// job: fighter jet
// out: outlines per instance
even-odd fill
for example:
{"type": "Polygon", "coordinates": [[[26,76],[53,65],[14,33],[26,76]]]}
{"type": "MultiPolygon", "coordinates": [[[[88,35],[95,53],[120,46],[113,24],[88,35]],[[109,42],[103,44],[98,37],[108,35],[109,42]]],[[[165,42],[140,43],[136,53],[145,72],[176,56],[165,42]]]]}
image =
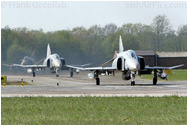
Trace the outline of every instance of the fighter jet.
{"type": "Polygon", "coordinates": [[[33,49],[33,53],[32,51],[31,57],[27,56],[24,57],[21,61],[21,65],[31,65],[35,64],[35,53],[33,49]]]}
{"type": "MultiPolygon", "coordinates": [[[[47,69],[45,68],[50,68],[50,72],[52,73],[56,73],[56,77],[59,77],[59,71],[61,70],[70,69],[70,77],[73,77],[73,74],[74,72],[78,74],[80,71],[80,70],[72,68],[73,67],[69,67],[65,65],[65,60],[64,58],[60,58],[58,54],[54,53],[56,54],[51,54],[51,51],[50,46],[48,43],[47,50],[46,58],[45,58],[34,64],[34,62],[35,54],[33,50],[32,57],[25,56],[23,60],[22,59],[21,64],[14,64],[10,66],[15,67],[19,67],[26,68],[28,73],[33,73],[33,77],[35,77],[36,73],[35,75],[35,70],[37,71],[42,70],[40,71],[47,69]],[[42,65],[37,65],[41,63],[42,63],[44,64],[42,65]]],[[[85,64],[81,65],[74,65],[72,66],[83,67],[88,66],[91,64],[85,64]]],[[[5,66],[9,66],[11,65],[7,65],[5,66]]]]}
{"type": "MultiPolygon", "coordinates": [[[[34,65],[35,63],[35,56],[36,58],[35,53],[33,49],[33,53],[32,51],[30,58],[29,56],[25,56],[24,58],[20,60],[20,64],[17,65],[34,65]]],[[[13,65],[6,64],[2,64],[5,66],[11,67],[9,68],[12,69],[16,70],[15,66],[16,67],[13,63],[13,65]]]]}
{"type": "Polygon", "coordinates": [[[92,71],[92,73],[89,73],[88,76],[90,79],[94,79],[94,77],[96,81],[96,85],[100,85],[100,82],[99,75],[114,75],[114,72],[117,71],[122,72],[122,79],[125,80],[130,80],[131,78],[131,86],[135,85],[135,81],[134,81],[136,73],[138,72],[140,75],[144,72],[141,72],[145,70],[150,71],[154,71],[154,73],[153,84],[156,85],[157,83],[157,72],[159,77],[162,79],[166,79],[167,78],[167,74],[163,72],[163,70],[172,69],[174,69],[183,66],[183,64],[181,65],[170,67],[161,67],[157,66],[153,67],[147,67],[145,61],[144,57],[138,56],[136,54],[133,50],[130,50],[124,51],[122,40],[121,36],[120,35],[119,42],[119,53],[115,52],[114,57],[110,60],[98,67],[80,68],[81,67],[68,66],[70,67],[81,70],[88,71],[92,71]],[[112,62],[112,66],[111,67],[107,67],[105,66],[112,62]]]}
{"type": "Polygon", "coordinates": [[[48,43],[47,50],[47,54],[45,59],[43,59],[37,63],[35,64],[38,64],[42,62],[43,62],[43,65],[33,65],[13,64],[15,66],[24,67],[22,68],[27,68],[27,72],[29,73],[33,73],[33,77],[35,77],[35,70],[45,70],[45,68],[50,68],[50,70],[52,73],[56,73],[56,77],[59,77],[59,73],[58,73],[61,68],[65,65],[65,61],[64,58],[60,58],[58,54],[54,53],[56,54],[51,54],[51,51],[50,46],[48,43]]]}

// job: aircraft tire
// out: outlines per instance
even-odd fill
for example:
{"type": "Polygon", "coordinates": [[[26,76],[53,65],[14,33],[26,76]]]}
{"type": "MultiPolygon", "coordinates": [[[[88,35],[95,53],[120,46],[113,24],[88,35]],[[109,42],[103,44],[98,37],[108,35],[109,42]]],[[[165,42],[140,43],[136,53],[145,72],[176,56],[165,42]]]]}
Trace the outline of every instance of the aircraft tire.
{"type": "Polygon", "coordinates": [[[100,85],[100,78],[96,78],[96,85],[100,85]]]}
{"type": "Polygon", "coordinates": [[[157,78],[155,76],[153,79],[153,85],[156,85],[157,83],[157,78]]]}
{"type": "Polygon", "coordinates": [[[131,86],[135,86],[135,81],[131,81],[131,86]]]}
{"type": "Polygon", "coordinates": [[[73,77],[73,72],[70,72],[70,77],[73,77]]]}
{"type": "Polygon", "coordinates": [[[59,77],[58,73],[57,75],[56,73],[56,77],[59,77]]]}
{"type": "Polygon", "coordinates": [[[33,77],[35,77],[35,72],[33,72],[33,77]]]}

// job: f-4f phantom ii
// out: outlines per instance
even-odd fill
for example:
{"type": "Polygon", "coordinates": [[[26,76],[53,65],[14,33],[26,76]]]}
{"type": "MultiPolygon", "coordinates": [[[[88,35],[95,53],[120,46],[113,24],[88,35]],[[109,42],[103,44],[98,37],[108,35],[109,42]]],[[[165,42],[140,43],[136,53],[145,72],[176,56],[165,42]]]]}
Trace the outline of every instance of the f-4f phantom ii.
{"type": "Polygon", "coordinates": [[[35,64],[40,64],[38,63],[43,62],[43,65],[26,65],[12,64],[15,66],[24,67],[22,68],[27,68],[27,72],[29,73],[33,73],[33,77],[35,77],[35,70],[45,70],[45,68],[50,68],[50,70],[52,73],[56,73],[56,77],[59,77],[59,73],[58,73],[65,64],[65,62],[64,58],[60,58],[58,54],[51,54],[51,51],[50,46],[48,43],[47,49],[47,53],[46,58],[42,60],[35,64]]]}
{"type": "Polygon", "coordinates": [[[2,64],[5,66],[11,67],[9,68],[11,69],[15,67],[15,66],[22,65],[34,65],[35,63],[35,56],[36,58],[35,53],[33,49],[33,53],[32,51],[30,58],[29,56],[25,56],[24,58],[20,60],[20,64],[12,64],[14,65],[2,64]]]}
{"type": "Polygon", "coordinates": [[[156,85],[157,83],[157,76],[163,79],[165,79],[167,78],[167,74],[162,71],[164,70],[177,68],[183,66],[183,64],[181,65],[170,67],[157,67],[159,66],[151,67],[146,67],[146,63],[144,57],[138,56],[136,54],[133,50],[130,50],[124,51],[122,40],[121,36],[120,35],[119,44],[119,53],[115,52],[114,57],[110,60],[98,67],[80,68],[81,67],[68,66],[77,69],[88,71],[92,71],[92,73],[89,73],[88,76],[91,79],[95,78],[96,82],[96,85],[100,85],[100,82],[99,75],[113,75],[115,71],[119,71],[122,72],[122,79],[125,80],[130,80],[131,78],[131,85],[135,85],[135,81],[134,81],[136,73],[137,71],[140,75],[141,74],[143,70],[147,70],[154,71],[153,84],[156,85]],[[107,63],[108,64],[112,62],[112,66],[110,67],[106,67],[107,63]]]}
{"type": "Polygon", "coordinates": [[[21,65],[31,65],[35,64],[35,54],[34,49],[31,55],[31,57],[27,56],[24,57],[21,62],[21,65]]]}
{"type": "MultiPolygon", "coordinates": [[[[51,54],[51,51],[50,46],[48,43],[47,50],[46,58],[41,60],[41,61],[38,62],[34,65],[14,64],[13,65],[13,66],[24,67],[22,68],[27,68],[27,72],[29,73],[33,73],[33,77],[35,77],[35,70],[39,71],[40,70],[45,70],[46,68],[50,68],[50,72],[52,73],[56,73],[56,77],[59,77],[59,71],[64,69],[69,68],[70,70],[70,76],[73,77],[73,74],[74,72],[78,74],[80,71],[77,69],[72,68],[65,65],[65,60],[64,58],[60,58],[60,56],[59,55],[55,53],[56,54],[51,54]],[[43,65],[37,65],[42,62],[43,62],[43,65]]],[[[89,64],[86,64],[82,65],[75,65],[81,67],[91,65],[89,64]]]]}

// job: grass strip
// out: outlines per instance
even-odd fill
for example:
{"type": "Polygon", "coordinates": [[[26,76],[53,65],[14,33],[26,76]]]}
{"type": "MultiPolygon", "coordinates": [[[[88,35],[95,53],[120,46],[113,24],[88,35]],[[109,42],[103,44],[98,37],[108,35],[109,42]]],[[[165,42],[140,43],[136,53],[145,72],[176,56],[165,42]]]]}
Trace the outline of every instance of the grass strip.
{"type": "Polygon", "coordinates": [[[170,96],[172,97],[50,97],[52,98],[44,97],[21,97],[1,98],[1,121],[2,125],[65,125],[126,125],[187,125],[187,97],[170,96]]]}
{"type": "MultiPolygon", "coordinates": [[[[33,85],[31,83],[24,81],[9,81],[4,83],[6,83],[6,87],[8,85],[21,85],[23,83],[25,85],[33,85]]],[[[4,85],[3,81],[1,84],[2,85],[4,85]]]]}

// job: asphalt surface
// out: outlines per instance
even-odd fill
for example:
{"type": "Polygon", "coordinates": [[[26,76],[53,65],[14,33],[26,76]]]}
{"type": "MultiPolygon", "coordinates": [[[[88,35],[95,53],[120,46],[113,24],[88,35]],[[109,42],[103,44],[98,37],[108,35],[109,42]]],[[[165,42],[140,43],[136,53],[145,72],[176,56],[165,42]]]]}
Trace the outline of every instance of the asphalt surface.
{"type": "Polygon", "coordinates": [[[136,84],[135,86],[131,86],[130,84],[130,80],[126,81],[122,80],[120,75],[114,76],[116,77],[108,76],[100,76],[101,84],[100,86],[95,85],[95,80],[91,80],[87,77],[87,73],[84,72],[77,75],[77,74],[72,78],[69,77],[69,73],[60,74],[60,77],[55,77],[55,75],[37,75],[36,77],[32,77],[32,75],[7,75],[8,81],[21,81],[21,78],[22,79],[27,82],[31,83],[32,85],[24,85],[22,88],[21,84],[19,85],[11,85],[1,86],[1,97],[22,97],[27,96],[38,97],[42,96],[47,97],[68,97],[91,96],[100,96],[104,97],[119,96],[136,96],[140,97],[145,96],[170,96],[174,95],[183,96],[187,96],[187,81],[158,81],[158,85],[153,85],[151,80],[144,80],[139,77],[138,76],[135,80],[136,84]],[[31,82],[31,80],[33,80],[33,85],[31,82]],[[57,83],[59,83],[59,87],[58,88],[57,83]]]}

